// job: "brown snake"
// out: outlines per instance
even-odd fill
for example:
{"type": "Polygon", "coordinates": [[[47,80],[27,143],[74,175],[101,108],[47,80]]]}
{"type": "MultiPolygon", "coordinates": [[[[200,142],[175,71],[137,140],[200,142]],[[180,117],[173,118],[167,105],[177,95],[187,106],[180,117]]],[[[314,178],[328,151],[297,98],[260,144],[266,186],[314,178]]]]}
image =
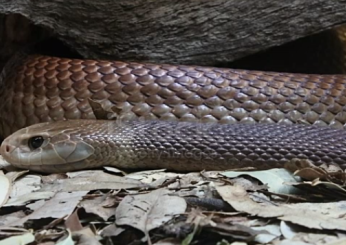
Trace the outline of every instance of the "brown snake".
{"type": "Polygon", "coordinates": [[[293,158],[307,158],[318,164],[327,163],[335,163],[343,165],[346,159],[346,133],[344,129],[346,124],[346,75],[311,75],[239,70],[192,66],[163,65],[70,59],[33,55],[21,59],[15,58],[5,68],[1,76],[0,133],[4,138],[18,129],[40,122],[60,121],[50,124],[36,125],[17,132],[3,143],[1,150],[2,155],[14,165],[21,167],[48,172],[55,172],[107,165],[129,168],[165,168],[176,170],[224,169],[235,167],[254,166],[262,169],[279,166],[293,158]],[[100,102],[106,108],[116,108],[121,110],[121,118],[159,119],[169,121],[189,121],[194,123],[160,122],[131,122],[120,124],[115,122],[80,120],[64,122],[59,120],[68,119],[95,119],[87,98],[100,102]],[[42,144],[37,148],[29,145],[33,136],[42,136],[42,144]],[[194,122],[203,122],[227,124],[232,125],[208,124],[198,124],[194,122]],[[286,126],[295,123],[311,124],[316,126],[296,125],[286,126]],[[239,122],[248,124],[233,124],[239,122]]]}

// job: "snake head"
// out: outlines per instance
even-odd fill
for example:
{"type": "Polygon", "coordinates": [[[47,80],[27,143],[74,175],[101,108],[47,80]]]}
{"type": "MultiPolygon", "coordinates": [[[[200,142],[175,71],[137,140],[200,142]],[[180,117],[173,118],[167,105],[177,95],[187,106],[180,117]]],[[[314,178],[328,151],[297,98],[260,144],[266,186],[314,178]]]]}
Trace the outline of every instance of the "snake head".
{"type": "Polygon", "coordinates": [[[80,139],[79,135],[75,133],[76,128],[83,128],[83,125],[78,125],[79,121],[70,120],[69,122],[43,123],[38,124],[19,130],[6,138],[1,145],[0,151],[5,160],[16,167],[46,172],[46,169],[51,173],[53,168],[55,172],[64,171],[64,166],[82,161],[94,153],[94,148],[80,139]]]}

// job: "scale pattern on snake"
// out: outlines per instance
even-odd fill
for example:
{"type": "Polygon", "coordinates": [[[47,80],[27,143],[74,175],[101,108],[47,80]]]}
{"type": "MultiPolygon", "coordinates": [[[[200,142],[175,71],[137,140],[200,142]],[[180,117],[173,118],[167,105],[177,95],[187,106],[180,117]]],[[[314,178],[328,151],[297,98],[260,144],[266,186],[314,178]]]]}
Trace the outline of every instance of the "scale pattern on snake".
{"type": "MultiPolygon", "coordinates": [[[[19,156],[13,164],[22,167],[48,172],[65,171],[109,164],[108,157],[116,152],[125,159],[119,167],[142,168],[166,167],[173,170],[223,169],[233,167],[242,167],[251,165],[262,169],[281,165],[294,157],[307,158],[318,164],[327,163],[337,163],[344,167],[346,138],[345,134],[346,110],[346,75],[310,75],[225,69],[208,67],[147,64],[89,60],[69,59],[36,55],[30,55],[21,58],[15,57],[5,68],[1,75],[0,94],[0,133],[4,138],[19,129],[36,123],[69,119],[95,119],[88,98],[101,103],[106,109],[115,108],[121,112],[120,118],[124,120],[136,118],[148,120],[155,119],[170,121],[189,121],[193,123],[163,122],[142,122],[130,123],[125,127],[112,126],[114,135],[110,136],[109,131],[102,135],[97,127],[103,127],[109,124],[102,121],[73,121],[39,125],[39,132],[36,125],[18,132],[28,132],[22,136],[16,133],[5,141],[0,151],[11,160],[10,154],[14,153],[16,149],[24,149],[22,153],[27,153],[26,157],[19,156]],[[147,158],[134,161],[131,154],[140,154],[142,149],[163,153],[167,152],[167,147],[176,143],[182,147],[174,148],[177,154],[187,155],[187,145],[191,145],[205,157],[197,162],[187,158],[159,159],[147,158]],[[55,154],[50,154],[48,162],[42,162],[46,148],[28,149],[28,143],[32,137],[50,132],[47,127],[54,126],[62,132],[58,141],[52,136],[47,142],[53,152],[60,152],[59,158],[52,158],[55,154]],[[57,150],[51,143],[61,144],[72,135],[65,134],[70,124],[75,126],[71,132],[76,132],[85,142],[76,155],[74,151],[57,150]],[[218,157],[210,159],[203,153],[206,146],[220,147],[221,151],[216,151],[218,157]],[[117,152],[116,137],[128,150],[117,152]],[[126,143],[123,137],[124,133],[130,140],[132,135],[136,135],[136,140],[126,143]],[[199,127],[199,132],[194,131],[197,122],[212,123],[199,127]],[[309,127],[305,125],[284,125],[294,123],[312,124],[318,127],[309,127]],[[93,152],[87,159],[82,159],[84,153],[93,152]],[[100,155],[95,154],[101,149],[108,149],[100,155]],[[128,162],[122,152],[129,154],[128,162]],[[238,121],[249,125],[237,125],[238,121]],[[230,134],[232,144],[227,143],[230,134]],[[223,126],[215,123],[232,124],[223,126]],[[155,127],[161,134],[155,134],[155,127]],[[37,159],[36,165],[31,159],[37,159]],[[273,126],[269,123],[280,123],[273,126]],[[201,138],[193,138],[194,134],[201,138]]],[[[65,144],[72,149],[76,142],[71,141],[65,144]]]]}
{"type": "Polygon", "coordinates": [[[206,122],[233,123],[302,123],[339,128],[345,128],[346,120],[346,75],[311,75],[239,70],[192,66],[162,65],[89,60],[69,59],[35,55],[24,56],[20,58],[14,57],[4,69],[0,83],[0,136],[5,137],[19,129],[39,122],[56,121],[66,119],[91,119],[95,118],[87,98],[100,102],[106,108],[114,107],[120,109],[123,118],[133,118],[206,122]]]}
{"type": "Polygon", "coordinates": [[[346,168],[346,131],[327,127],[298,125],[259,124],[255,125],[243,124],[226,125],[218,124],[198,124],[190,122],[136,121],[122,122],[105,120],[71,120],[39,124],[18,131],[4,141],[1,148],[1,155],[15,166],[22,168],[45,172],[60,172],[105,166],[113,166],[125,169],[151,169],[164,168],[177,171],[219,170],[247,167],[254,167],[258,169],[266,169],[276,167],[282,167],[291,160],[295,158],[311,160],[315,165],[328,164],[339,164],[342,168],[346,168]]]}

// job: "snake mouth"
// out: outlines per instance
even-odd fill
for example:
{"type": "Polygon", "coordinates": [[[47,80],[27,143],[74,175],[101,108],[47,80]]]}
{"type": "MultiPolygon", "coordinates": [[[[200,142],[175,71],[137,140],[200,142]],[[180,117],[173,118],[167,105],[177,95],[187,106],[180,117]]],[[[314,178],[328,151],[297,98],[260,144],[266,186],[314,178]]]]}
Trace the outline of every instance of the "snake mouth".
{"type": "MultiPolygon", "coordinates": [[[[30,164],[30,170],[32,171],[44,173],[63,173],[81,170],[83,169],[84,170],[88,169],[88,165],[83,161],[78,161],[80,162],[66,163],[49,165],[41,164],[30,164]]],[[[20,168],[28,168],[24,165],[12,164],[14,166],[20,168]]],[[[92,168],[94,167],[90,167],[90,169],[92,168]]],[[[94,168],[97,167],[96,165],[94,168]]]]}

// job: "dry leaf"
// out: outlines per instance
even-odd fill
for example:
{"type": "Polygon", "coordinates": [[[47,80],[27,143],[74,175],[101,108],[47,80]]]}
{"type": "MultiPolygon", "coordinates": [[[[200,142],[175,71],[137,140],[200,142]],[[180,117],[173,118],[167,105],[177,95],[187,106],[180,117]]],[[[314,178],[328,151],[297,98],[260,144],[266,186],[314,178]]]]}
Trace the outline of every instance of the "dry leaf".
{"type": "Polygon", "coordinates": [[[97,238],[94,232],[88,227],[87,227],[77,231],[73,232],[72,235],[75,241],[76,240],[77,240],[77,244],[80,245],[101,245],[101,243],[99,243],[97,238]]]}
{"type": "Polygon", "coordinates": [[[280,224],[280,229],[282,234],[286,239],[290,239],[294,237],[297,234],[298,230],[297,226],[289,222],[281,221],[280,224]]]}
{"type": "Polygon", "coordinates": [[[75,245],[74,241],[73,241],[71,232],[67,229],[67,233],[68,232],[67,236],[61,239],[59,239],[59,241],[55,244],[58,245],[75,245]]]}
{"type": "Polygon", "coordinates": [[[51,199],[47,201],[46,201],[45,205],[38,210],[31,214],[31,219],[38,219],[47,217],[56,218],[60,218],[71,214],[80,201],[87,192],[85,191],[81,191],[77,192],[62,192],[58,193],[51,199]]]}
{"type": "Polygon", "coordinates": [[[308,242],[314,244],[332,244],[331,241],[340,241],[338,236],[334,234],[330,234],[327,232],[318,232],[318,234],[312,234],[305,229],[302,229],[302,227],[293,224],[289,222],[281,221],[280,225],[280,229],[282,233],[287,240],[285,241],[291,241],[292,243],[296,243],[297,241],[308,242]]]}
{"type": "Polygon", "coordinates": [[[57,193],[50,191],[38,191],[40,192],[35,192],[24,194],[25,195],[15,197],[10,199],[4,206],[20,206],[24,205],[29,202],[36,200],[48,199],[54,196],[57,193]]]}
{"type": "Polygon", "coordinates": [[[291,241],[291,244],[295,244],[297,242],[306,242],[310,244],[330,244],[330,242],[335,242],[340,239],[337,236],[328,234],[329,233],[320,233],[316,234],[312,233],[306,233],[300,232],[302,233],[297,233],[297,235],[288,241],[291,241]]]}
{"type": "Polygon", "coordinates": [[[45,204],[45,200],[38,200],[38,201],[31,203],[25,206],[28,208],[34,211],[40,208],[45,204]]]}
{"type": "Polygon", "coordinates": [[[111,224],[107,226],[100,231],[100,234],[103,236],[117,236],[122,233],[126,229],[119,227],[118,228],[115,224],[111,224]]]}
{"type": "MultiPolygon", "coordinates": [[[[189,188],[177,189],[176,192],[177,195],[183,197],[192,197],[211,198],[215,198],[214,191],[215,193],[215,186],[212,184],[214,183],[210,183],[203,185],[199,185],[193,188],[189,188]]],[[[168,188],[172,188],[170,184],[168,187],[168,188]]],[[[173,189],[176,189],[176,187],[173,187],[173,189]]]]}
{"type": "Polygon", "coordinates": [[[15,227],[3,226],[5,227],[0,227],[0,236],[3,237],[4,237],[12,235],[22,235],[28,232],[28,230],[23,228],[15,227]]]}
{"type": "Polygon", "coordinates": [[[320,197],[318,198],[323,198],[323,200],[331,199],[336,200],[345,200],[346,198],[346,191],[343,187],[338,184],[330,182],[322,181],[318,180],[320,179],[316,179],[313,181],[305,181],[301,183],[288,183],[290,184],[305,191],[315,198],[320,197]]]}
{"type": "Polygon", "coordinates": [[[196,231],[201,229],[214,232],[224,236],[228,236],[233,238],[237,240],[244,240],[251,241],[255,239],[262,240],[266,239],[266,241],[271,240],[278,236],[272,234],[268,232],[264,229],[260,229],[256,230],[247,226],[239,224],[235,224],[232,222],[223,223],[225,222],[216,222],[212,220],[213,214],[208,216],[203,213],[198,209],[192,209],[189,213],[185,223],[190,223],[194,224],[194,228],[193,232],[188,235],[181,244],[190,244],[192,241],[196,233],[196,231]],[[267,237],[261,237],[258,235],[267,235],[267,237]]]}
{"type": "Polygon", "coordinates": [[[285,169],[280,169],[276,168],[276,169],[265,170],[261,171],[244,171],[240,172],[236,171],[230,171],[219,173],[222,175],[227,177],[232,178],[238,177],[242,175],[248,175],[257,179],[268,186],[268,189],[270,192],[284,194],[295,194],[300,193],[298,189],[288,185],[285,185],[285,182],[289,182],[293,183],[301,180],[285,169]]]}
{"type": "Polygon", "coordinates": [[[321,179],[325,178],[327,174],[321,169],[307,168],[303,168],[305,169],[297,170],[294,174],[301,177],[302,178],[306,180],[310,180],[321,179]]]}
{"type": "Polygon", "coordinates": [[[187,206],[185,201],[183,198],[175,196],[169,196],[169,191],[165,189],[159,189],[146,194],[131,196],[129,195],[124,198],[119,205],[116,211],[116,225],[127,225],[131,226],[140,230],[144,233],[146,238],[149,238],[148,234],[150,230],[158,227],[164,223],[168,221],[175,215],[185,212],[187,206]]]}
{"type": "Polygon", "coordinates": [[[2,207],[7,201],[8,200],[11,189],[12,189],[10,180],[8,179],[6,175],[5,176],[1,170],[0,172],[0,207],[2,207]]]}
{"type": "Polygon", "coordinates": [[[211,217],[204,214],[203,213],[201,210],[194,208],[192,208],[190,212],[188,214],[186,221],[186,223],[191,223],[198,226],[204,226],[209,225],[213,226],[217,225],[211,220],[211,217]]]}
{"type": "Polygon", "coordinates": [[[103,195],[103,196],[96,197],[89,199],[84,199],[80,204],[80,206],[84,208],[87,213],[92,213],[97,215],[103,219],[105,221],[107,221],[111,216],[115,214],[116,207],[104,207],[103,204],[106,203],[107,195],[103,195]]]}
{"type": "Polygon", "coordinates": [[[206,181],[204,176],[197,172],[191,172],[193,173],[188,173],[184,175],[180,176],[179,180],[176,182],[169,185],[169,188],[194,188],[198,186],[207,184],[211,181],[207,180],[206,181]]]}
{"type": "Polygon", "coordinates": [[[45,202],[44,205],[29,215],[18,221],[10,224],[12,225],[21,225],[28,220],[32,220],[44,218],[59,218],[64,217],[70,215],[78,204],[82,197],[88,193],[85,191],[81,191],[79,192],[71,192],[73,193],[65,192],[57,193],[53,198],[45,202]]]}
{"type": "Polygon", "coordinates": [[[346,238],[343,238],[336,240],[332,242],[328,242],[328,245],[345,245],[346,243],[346,238]]]}
{"type": "Polygon", "coordinates": [[[56,181],[60,179],[64,179],[68,178],[67,174],[59,173],[54,173],[56,174],[52,174],[45,176],[41,176],[41,181],[43,184],[52,183],[55,181],[56,181]]]}
{"type": "Polygon", "coordinates": [[[330,203],[302,203],[296,204],[270,205],[267,203],[258,203],[253,201],[242,187],[238,186],[217,186],[216,188],[218,192],[226,202],[227,201],[235,210],[253,215],[269,218],[269,217],[287,221],[307,227],[322,230],[322,229],[339,230],[346,231],[346,220],[339,218],[345,215],[344,205],[346,205],[346,202],[330,203]]]}
{"type": "Polygon", "coordinates": [[[41,190],[48,190],[58,192],[83,191],[87,191],[101,189],[120,189],[143,188],[149,188],[150,186],[139,181],[125,177],[122,177],[110,174],[103,171],[93,170],[95,171],[83,171],[72,173],[66,173],[71,179],[59,179],[54,181],[50,183],[43,184],[41,190]]]}
{"type": "Polygon", "coordinates": [[[254,230],[261,231],[266,231],[269,233],[265,234],[259,234],[255,237],[254,241],[263,244],[267,244],[275,239],[281,237],[280,226],[276,224],[268,224],[270,225],[266,225],[258,227],[250,227],[254,230]]]}
{"type": "Polygon", "coordinates": [[[14,236],[13,236],[6,239],[0,241],[0,245],[22,245],[29,244],[35,241],[35,237],[32,233],[28,232],[22,235],[14,236]]]}
{"type": "Polygon", "coordinates": [[[72,232],[79,231],[83,229],[83,227],[79,219],[78,214],[78,209],[72,213],[66,220],[65,223],[65,227],[71,231],[72,232]]]}
{"type": "Polygon", "coordinates": [[[165,169],[157,169],[153,170],[148,170],[131,173],[128,174],[127,177],[133,179],[140,180],[145,183],[150,183],[158,179],[166,177],[171,177],[180,176],[180,174],[168,172],[167,173],[165,169]]]}
{"type": "Polygon", "coordinates": [[[15,212],[5,215],[1,215],[0,222],[0,227],[3,226],[7,226],[11,223],[21,219],[21,218],[25,217],[25,213],[21,210],[16,212],[15,212]]]}
{"type": "Polygon", "coordinates": [[[29,172],[29,170],[24,170],[20,171],[15,171],[6,173],[6,175],[11,182],[14,182],[15,181],[20,177],[29,172]]]}
{"type": "Polygon", "coordinates": [[[241,186],[248,191],[258,191],[262,190],[263,191],[267,190],[267,186],[260,183],[260,181],[251,177],[252,178],[246,178],[246,176],[242,177],[239,177],[232,179],[227,180],[227,182],[231,183],[233,185],[239,185],[241,186]]]}
{"type": "Polygon", "coordinates": [[[317,167],[311,161],[304,159],[299,159],[295,158],[286,163],[284,167],[289,171],[293,173],[298,170],[301,169],[308,168],[312,168],[317,167]]]}
{"type": "Polygon", "coordinates": [[[314,165],[311,161],[308,160],[294,159],[288,163],[284,166],[296,175],[299,176],[304,179],[313,181],[311,180],[319,179],[328,181],[341,184],[344,185],[346,180],[346,173],[339,166],[332,164],[325,164],[318,166],[314,165]]]}
{"type": "MultiPolygon", "coordinates": [[[[40,190],[41,186],[41,177],[37,175],[27,175],[23,177],[19,179],[18,179],[14,182],[12,190],[10,195],[12,199],[13,198],[20,196],[21,196],[32,193],[32,192],[40,190]]],[[[23,172],[16,172],[16,175],[11,177],[16,177],[20,176],[23,172]]]]}

